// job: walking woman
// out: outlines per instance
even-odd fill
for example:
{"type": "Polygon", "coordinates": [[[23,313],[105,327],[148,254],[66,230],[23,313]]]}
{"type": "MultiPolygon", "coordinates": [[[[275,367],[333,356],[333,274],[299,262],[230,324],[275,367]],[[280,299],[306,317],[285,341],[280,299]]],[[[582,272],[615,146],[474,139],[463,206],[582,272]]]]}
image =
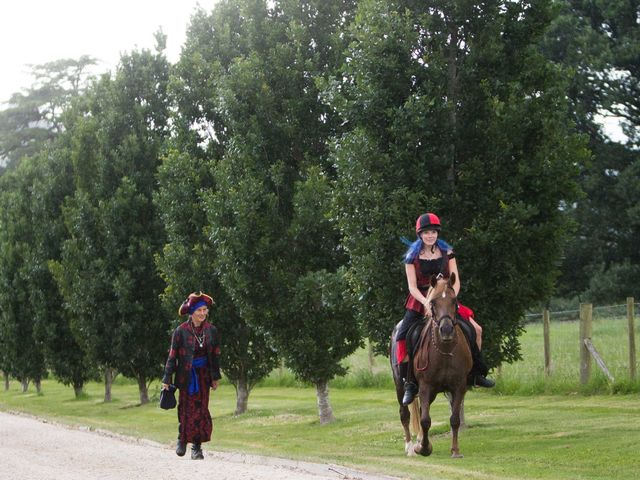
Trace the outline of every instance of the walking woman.
{"type": "Polygon", "coordinates": [[[179,390],[178,410],[179,430],[176,451],[177,456],[185,456],[187,442],[192,444],[191,459],[204,459],[201,444],[210,441],[212,430],[212,420],[209,410],[209,389],[215,390],[221,377],[219,365],[220,350],[217,329],[207,319],[209,308],[213,303],[213,298],[201,292],[190,294],[178,310],[179,316],[188,315],[188,319],[174,330],[162,381],[162,389],[169,389],[169,384],[174,383],[179,390]],[[175,373],[175,382],[172,381],[175,373]]]}

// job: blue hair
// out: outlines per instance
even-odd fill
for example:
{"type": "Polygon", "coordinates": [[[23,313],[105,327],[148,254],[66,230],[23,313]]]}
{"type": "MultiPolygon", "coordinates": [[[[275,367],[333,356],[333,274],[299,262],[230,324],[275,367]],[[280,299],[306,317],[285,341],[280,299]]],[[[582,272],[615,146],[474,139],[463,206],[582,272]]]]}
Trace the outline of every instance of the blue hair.
{"type": "MultiPolygon", "coordinates": [[[[404,263],[407,264],[413,263],[420,253],[424,246],[422,239],[418,237],[414,242],[409,244],[409,247],[406,252],[404,256],[404,263]]],[[[451,245],[450,245],[445,241],[441,239],[437,239],[436,244],[438,248],[446,253],[452,249],[451,245]]],[[[410,242],[403,237],[402,237],[403,244],[410,242]]]]}

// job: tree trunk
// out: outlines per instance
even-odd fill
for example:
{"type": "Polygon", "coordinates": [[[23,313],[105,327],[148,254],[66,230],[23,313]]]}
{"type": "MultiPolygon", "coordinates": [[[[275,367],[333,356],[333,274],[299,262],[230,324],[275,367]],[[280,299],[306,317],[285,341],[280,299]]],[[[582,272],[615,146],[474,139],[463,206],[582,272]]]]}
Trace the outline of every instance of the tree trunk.
{"type": "Polygon", "coordinates": [[[78,399],[82,396],[83,392],[83,382],[77,382],[73,384],[74,394],[75,394],[75,398],[78,399]]]}
{"type": "Polygon", "coordinates": [[[36,389],[36,391],[39,395],[41,392],[41,379],[36,379],[38,380],[34,380],[34,384],[36,389]]]}
{"type": "Polygon", "coordinates": [[[374,352],[373,343],[370,338],[367,339],[368,349],[368,360],[369,372],[373,374],[373,369],[375,360],[375,356],[374,352]]]}
{"type": "Polygon", "coordinates": [[[107,367],[104,374],[105,384],[105,389],[104,402],[106,403],[111,402],[112,398],[111,392],[112,388],[112,385],[114,378],[113,368],[107,367]]]}
{"type": "Polygon", "coordinates": [[[25,379],[23,380],[21,380],[22,392],[22,393],[26,393],[28,390],[29,384],[29,380],[25,379]]]}
{"type": "Polygon", "coordinates": [[[332,411],[329,400],[329,390],[327,381],[321,381],[316,383],[317,399],[319,415],[321,424],[327,424],[336,421],[332,411]]]}
{"type": "Polygon", "coordinates": [[[247,408],[249,394],[249,390],[246,375],[242,374],[238,379],[236,387],[237,398],[236,403],[236,409],[233,415],[240,415],[246,412],[247,408]]]}
{"type": "Polygon", "coordinates": [[[7,391],[9,390],[10,386],[9,379],[9,375],[7,372],[3,372],[4,380],[4,390],[7,391]]]}
{"type": "Polygon", "coordinates": [[[137,379],[138,383],[140,400],[141,405],[144,405],[149,403],[148,388],[146,382],[146,378],[141,374],[140,374],[137,379]]]}

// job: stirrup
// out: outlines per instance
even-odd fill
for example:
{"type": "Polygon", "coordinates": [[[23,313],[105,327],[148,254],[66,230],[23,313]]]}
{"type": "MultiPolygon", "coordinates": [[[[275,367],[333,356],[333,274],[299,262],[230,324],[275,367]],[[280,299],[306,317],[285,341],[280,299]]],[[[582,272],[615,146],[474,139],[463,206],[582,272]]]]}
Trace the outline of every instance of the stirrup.
{"type": "Polygon", "coordinates": [[[416,384],[412,382],[405,382],[404,387],[404,395],[402,401],[402,406],[407,406],[413,402],[414,398],[418,391],[418,388],[416,384]]]}

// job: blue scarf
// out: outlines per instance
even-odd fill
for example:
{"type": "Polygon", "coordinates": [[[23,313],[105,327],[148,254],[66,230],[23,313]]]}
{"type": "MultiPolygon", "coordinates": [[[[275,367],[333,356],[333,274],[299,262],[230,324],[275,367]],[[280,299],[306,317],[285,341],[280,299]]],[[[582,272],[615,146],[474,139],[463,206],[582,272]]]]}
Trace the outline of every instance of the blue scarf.
{"type": "Polygon", "coordinates": [[[194,359],[192,364],[191,373],[191,379],[188,390],[188,394],[192,395],[200,391],[199,387],[198,376],[196,370],[197,368],[201,368],[207,366],[207,357],[199,357],[194,359]]]}

